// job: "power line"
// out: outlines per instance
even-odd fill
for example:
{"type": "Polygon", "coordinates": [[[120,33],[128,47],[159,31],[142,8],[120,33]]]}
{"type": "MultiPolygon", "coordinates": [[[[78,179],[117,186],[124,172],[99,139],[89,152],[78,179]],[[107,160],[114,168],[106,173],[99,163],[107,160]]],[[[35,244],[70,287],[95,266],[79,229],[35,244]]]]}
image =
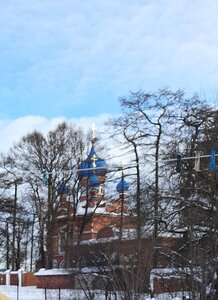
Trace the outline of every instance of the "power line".
{"type": "MultiPolygon", "coordinates": [[[[93,171],[102,170],[113,171],[120,170],[124,169],[138,167],[136,166],[143,164],[140,162],[141,163],[137,163],[133,162],[135,163],[115,164],[109,165],[102,167],[96,167],[80,168],[68,170],[62,170],[49,172],[45,171],[42,172],[48,174],[46,175],[53,174],[64,174],[64,173],[68,174],[72,173],[72,175],[78,172],[93,171]]],[[[177,158],[173,158],[157,160],[153,161],[154,160],[148,160],[148,163],[160,163],[173,162],[177,162],[178,160],[178,156],[177,158]]],[[[181,161],[186,160],[190,160],[200,158],[209,158],[212,156],[210,155],[197,155],[199,156],[181,157],[183,156],[180,157],[181,161]]],[[[218,154],[213,155],[217,158],[218,154]]]]}

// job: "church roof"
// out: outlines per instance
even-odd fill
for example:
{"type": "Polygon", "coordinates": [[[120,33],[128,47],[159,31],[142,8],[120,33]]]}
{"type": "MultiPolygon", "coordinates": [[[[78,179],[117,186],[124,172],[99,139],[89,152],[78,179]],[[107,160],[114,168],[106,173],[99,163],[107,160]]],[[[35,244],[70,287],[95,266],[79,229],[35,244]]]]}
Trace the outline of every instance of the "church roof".
{"type": "Polygon", "coordinates": [[[89,176],[88,183],[88,187],[95,187],[99,186],[100,182],[96,174],[94,173],[93,173],[89,176]]]}
{"type": "Polygon", "coordinates": [[[107,171],[107,165],[104,159],[100,158],[96,153],[94,146],[93,144],[92,146],[90,152],[86,160],[82,161],[79,166],[79,173],[81,176],[82,177],[87,177],[93,174],[93,170],[96,175],[106,175],[107,171]]]}
{"type": "Polygon", "coordinates": [[[128,190],[129,189],[129,185],[128,184],[123,177],[122,177],[119,183],[117,184],[116,189],[117,191],[121,193],[122,192],[124,192],[128,190]]]}

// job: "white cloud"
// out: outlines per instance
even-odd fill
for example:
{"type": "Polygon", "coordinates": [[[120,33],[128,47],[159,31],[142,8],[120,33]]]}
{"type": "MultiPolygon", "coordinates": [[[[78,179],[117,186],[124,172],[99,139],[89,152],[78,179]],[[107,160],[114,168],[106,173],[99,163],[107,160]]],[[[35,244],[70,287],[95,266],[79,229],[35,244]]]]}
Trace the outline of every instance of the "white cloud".
{"type": "Polygon", "coordinates": [[[32,132],[32,131],[37,130],[45,134],[50,130],[54,129],[57,125],[63,121],[68,121],[76,125],[76,127],[82,127],[85,131],[90,130],[93,123],[96,125],[98,131],[101,131],[105,121],[111,116],[109,115],[104,114],[96,116],[90,117],[75,118],[70,120],[63,117],[48,119],[44,117],[38,116],[28,116],[12,120],[0,121],[0,138],[1,142],[0,147],[0,152],[7,152],[12,145],[17,142],[25,135],[32,132]]]}
{"type": "Polygon", "coordinates": [[[108,0],[103,1],[91,0],[78,1],[72,0],[54,0],[38,1],[28,0],[18,1],[14,0],[2,3],[0,14],[0,42],[2,46],[0,53],[0,115],[8,117],[22,115],[37,114],[52,117],[62,115],[67,117],[83,115],[85,107],[95,104],[96,110],[86,109],[85,114],[111,113],[118,109],[116,103],[118,97],[127,94],[129,90],[135,91],[141,89],[152,90],[166,85],[174,88],[183,88],[193,92],[198,92],[200,87],[208,92],[217,86],[218,54],[218,2],[214,0],[195,0],[191,1],[185,0],[136,1],[108,0]],[[102,101],[105,105],[99,106],[102,101]],[[17,108],[13,109],[18,102],[17,108]],[[27,105],[31,101],[31,106],[27,105]]]}

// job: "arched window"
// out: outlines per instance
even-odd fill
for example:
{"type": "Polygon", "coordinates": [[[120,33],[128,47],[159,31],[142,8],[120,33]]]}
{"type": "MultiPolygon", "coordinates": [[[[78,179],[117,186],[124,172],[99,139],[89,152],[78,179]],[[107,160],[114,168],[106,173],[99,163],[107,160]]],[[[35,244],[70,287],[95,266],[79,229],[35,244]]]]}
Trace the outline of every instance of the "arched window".
{"type": "Polygon", "coordinates": [[[59,263],[59,268],[65,268],[66,266],[65,260],[64,259],[60,261],[62,262],[59,263]]]}
{"type": "Polygon", "coordinates": [[[101,184],[99,187],[98,192],[99,194],[104,195],[104,186],[101,184]]]}
{"type": "Polygon", "coordinates": [[[53,259],[53,268],[57,268],[58,267],[58,263],[56,259],[53,259]]]}
{"type": "Polygon", "coordinates": [[[111,227],[106,227],[104,228],[103,228],[99,231],[97,235],[97,239],[101,238],[105,238],[114,237],[114,235],[113,231],[111,227]]]}
{"type": "Polygon", "coordinates": [[[66,250],[67,233],[66,231],[62,231],[62,233],[61,231],[59,235],[58,246],[58,250],[59,254],[63,254],[66,250]]]}

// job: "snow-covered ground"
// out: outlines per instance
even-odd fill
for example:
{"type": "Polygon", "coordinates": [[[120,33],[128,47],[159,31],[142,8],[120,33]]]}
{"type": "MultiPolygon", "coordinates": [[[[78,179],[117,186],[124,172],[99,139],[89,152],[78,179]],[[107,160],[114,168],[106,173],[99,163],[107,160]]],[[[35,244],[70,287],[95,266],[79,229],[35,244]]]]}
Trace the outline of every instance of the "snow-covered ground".
{"type": "MultiPolygon", "coordinates": [[[[2,293],[7,296],[12,300],[60,300],[85,300],[87,299],[84,294],[83,291],[75,290],[64,290],[64,289],[60,291],[60,296],[58,290],[47,290],[46,294],[44,289],[38,289],[35,287],[21,287],[17,288],[16,286],[0,286],[0,293],[2,293]]],[[[159,295],[152,299],[153,300],[183,300],[182,296],[178,294],[173,297],[169,294],[165,294],[159,295]]],[[[98,291],[100,292],[96,292],[95,300],[105,300],[105,296],[104,292],[98,291]]],[[[151,299],[151,298],[145,295],[138,300],[151,300],[151,299]]]]}

